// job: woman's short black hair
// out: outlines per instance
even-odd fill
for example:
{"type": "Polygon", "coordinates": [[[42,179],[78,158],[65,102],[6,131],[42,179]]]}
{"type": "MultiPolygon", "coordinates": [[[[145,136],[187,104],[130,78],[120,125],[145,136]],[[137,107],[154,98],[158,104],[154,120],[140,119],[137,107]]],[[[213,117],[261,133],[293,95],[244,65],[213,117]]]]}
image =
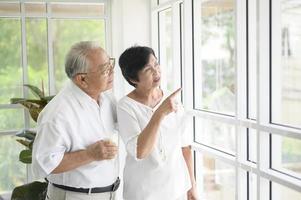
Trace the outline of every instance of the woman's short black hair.
{"type": "Polygon", "coordinates": [[[139,81],[138,74],[139,71],[143,69],[148,62],[149,61],[150,55],[152,55],[156,57],[154,52],[153,49],[145,46],[134,46],[125,50],[121,55],[119,59],[119,65],[121,69],[123,75],[129,84],[135,87],[136,86],[135,84],[131,82],[132,81],[130,80],[139,81]]]}

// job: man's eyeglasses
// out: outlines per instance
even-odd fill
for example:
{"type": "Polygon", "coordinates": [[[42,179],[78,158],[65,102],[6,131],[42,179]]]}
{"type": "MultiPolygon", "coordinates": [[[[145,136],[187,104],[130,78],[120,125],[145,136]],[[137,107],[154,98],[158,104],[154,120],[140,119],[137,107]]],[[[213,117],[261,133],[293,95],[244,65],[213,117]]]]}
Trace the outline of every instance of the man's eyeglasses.
{"type": "Polygon", "coordinates": [[[99,73],[104,76],[108,76],[109,74],[113,72],[115,65],[115,58],[109,58],[109,61],[99,66],[98,65],[98,70],[94,71],[92,71],[84,73],[76,73],[78,74],[82,74],[95,73],[99,73]],[[104,70],[101,70],[102,69],[104,70]]]}

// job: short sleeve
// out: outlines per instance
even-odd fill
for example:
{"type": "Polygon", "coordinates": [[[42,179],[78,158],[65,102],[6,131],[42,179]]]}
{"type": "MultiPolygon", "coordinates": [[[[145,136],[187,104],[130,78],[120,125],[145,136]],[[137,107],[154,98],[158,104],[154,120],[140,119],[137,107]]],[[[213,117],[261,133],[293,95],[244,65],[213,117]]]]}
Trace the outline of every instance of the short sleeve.
{"type": "Polygon", "coordinates": [[[128,153],[137,160],[141,160],[137,158],[137,147],[138,137],[141,131],[141,129],[135,116],[133,112],[131,112],[130,108],[126,107],[123,105],[118,105],[117,109],[117,113],[119,132],[121,137],[125,145],[125,147],[128,153]]]}
{"type": "Polygon", "coordinates": [[[53,123],[48,122],[37,126],[38,128],[37,135],[33,144],[32,165],[32,170],[35,177],[39,179],[44,178],[48,175],[59,165],[63,158],[64,154],[67,150],[67,144],[63,137],[65,130],[60,126],[53,123]]]}

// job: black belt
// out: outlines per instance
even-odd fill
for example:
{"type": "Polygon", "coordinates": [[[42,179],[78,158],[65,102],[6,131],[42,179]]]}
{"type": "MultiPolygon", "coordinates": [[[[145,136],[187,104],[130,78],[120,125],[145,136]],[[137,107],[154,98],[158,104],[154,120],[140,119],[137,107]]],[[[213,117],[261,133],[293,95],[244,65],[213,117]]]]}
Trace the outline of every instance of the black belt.
{"type": "Polygon", "coordinates": [[[111,192],[115,192],[118,188],[120,184],[120,181],[119,176],[116,181],[111,185],[104,187],[86,188],[78,188],[67,186],[57,184],[53,183],[50,183],[54,186],[61,189],[74,192],[87,193],[87,194],[92,193],[98,193],[111,192]]]}

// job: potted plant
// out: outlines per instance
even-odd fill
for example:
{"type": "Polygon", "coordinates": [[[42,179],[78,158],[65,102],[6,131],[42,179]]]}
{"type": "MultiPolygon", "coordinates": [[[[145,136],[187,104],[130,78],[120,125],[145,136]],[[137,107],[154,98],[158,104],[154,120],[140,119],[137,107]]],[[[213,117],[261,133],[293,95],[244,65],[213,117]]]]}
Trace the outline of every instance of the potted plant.
{"type": "MultiPolygon", "coordinates": [[[[11,98],[10,101],[13,104],[20,104],[26,108],[27,108],[29,112],[32,119],[36,122],[41,111],[54,96],[45,96],[44,89],[42,83],[42,90],[32,85],[26,84],[24,86],[30,89],[30,90],[38,99],[20,98],[11,98]]],[[[11,200],[44,200],[46,196],[47,188],[47,182],[40,182],[37,181],[23,185],[17,187],[13,190],[11,200]]],[[[25,129],[20,131],[15,135],[20,138],[16,140],[27,148],[21,151],[19,155],[19,160],[26,164],[30,164],[32,161],[32,146],[36,135],[36,131],[31,129],[25,129]]]]}

